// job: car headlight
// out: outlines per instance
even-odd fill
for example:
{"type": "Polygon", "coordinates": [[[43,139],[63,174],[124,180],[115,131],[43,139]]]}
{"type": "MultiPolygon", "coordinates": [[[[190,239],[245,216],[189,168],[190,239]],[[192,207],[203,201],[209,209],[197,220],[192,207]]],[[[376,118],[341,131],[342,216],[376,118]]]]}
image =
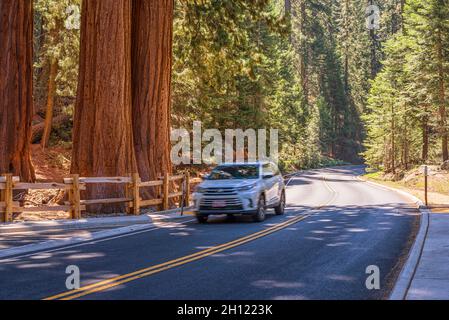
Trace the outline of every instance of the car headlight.
{"type": "Polygon", "coordinates": [[[250,191],[256,188],[257,185],[255,184],[246,186],[238,188],[237,187],[237,191],[242,192],[250,191]]]}

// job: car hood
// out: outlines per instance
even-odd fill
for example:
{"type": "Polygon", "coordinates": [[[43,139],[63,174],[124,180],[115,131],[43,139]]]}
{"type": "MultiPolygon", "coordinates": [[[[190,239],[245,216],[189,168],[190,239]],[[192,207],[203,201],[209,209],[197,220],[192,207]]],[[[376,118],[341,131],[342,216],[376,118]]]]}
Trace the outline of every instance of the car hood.
{"type": "Polygon", "coordinates": [[[238,188],[256,184],[259,181],[257,180],[211,180],[205,180],[200,186],[203,188],[238,188]]]}

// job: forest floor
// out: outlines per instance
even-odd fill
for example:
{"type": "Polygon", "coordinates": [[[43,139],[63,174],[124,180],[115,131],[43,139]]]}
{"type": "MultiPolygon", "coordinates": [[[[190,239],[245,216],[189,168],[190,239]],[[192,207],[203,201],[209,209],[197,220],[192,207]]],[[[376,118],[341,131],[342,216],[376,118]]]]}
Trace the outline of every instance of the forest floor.
{"type": "MultiPolygon", "coordinates": [[[[39,145],[32,145],[32,160],[36,175],[37,182],[62,182],[64,177],[68,177],[70,170],[70,164],[71,150],[63,147],[51,147],[44,149],[39,145]]],[[[22,202],[25,206],[48,205],[55,205],[65,198],[65,193],[60,190],[30,190],[26,193],[15,194],[14,200],[22,202]]],[[[31,213],[23,213],[15,215],[14,221],[30,221],[57,220],[68,219],[70,215],[66,212],[33,212],[31,213]]]]}
{"type": "MultiPolygon", "coordinates": [[[[429,166],[430,172],[428,179],[428,196],[429,206],[434,213],[449,213],[449,172],[441,170],[438,166],[429,166]]],[[[417,197],[423,201],[425,197],[424,192],[424,177],[421,168],[416,168],[405,173],[403,179],[398,181],[393,181],[390,175],[385,175],[380,172],[376,172],[365,175],[365,178],[374,182],[403,190],[417,197]]]]}
{"type": "Polygon", "coordinates": [[[64,177],[68,177],[70,173],[71,157],[71,149],[67,148],[59,147],[52,147],[44,149],[39,145],[32,145],[32,160],[36,173],[37,181],[42,182],[61,182],[64,177]]]}

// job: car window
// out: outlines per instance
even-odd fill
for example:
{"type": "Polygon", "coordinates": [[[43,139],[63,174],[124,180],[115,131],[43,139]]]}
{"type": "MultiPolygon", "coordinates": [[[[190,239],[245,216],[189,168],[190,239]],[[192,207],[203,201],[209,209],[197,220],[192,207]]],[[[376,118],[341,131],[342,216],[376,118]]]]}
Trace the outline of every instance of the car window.
{"type": "Polygon", "coordinates": [[[255,179],[259,179],[259,166],[255,165],[242,165],[240,166],[220,166],[213,170],[211,174],[209,175],[208,180],[232,180],[255,179]]]}

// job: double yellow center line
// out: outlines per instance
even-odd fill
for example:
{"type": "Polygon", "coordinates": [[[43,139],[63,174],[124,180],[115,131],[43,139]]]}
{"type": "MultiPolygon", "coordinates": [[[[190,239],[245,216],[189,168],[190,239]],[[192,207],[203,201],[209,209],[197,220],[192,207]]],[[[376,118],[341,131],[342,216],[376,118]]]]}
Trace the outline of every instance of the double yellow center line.
{"type": "MultiPolygon", "coordinates": [[[[76,290],[69,291],[43,299],[46,300],[71,300],[80,298],[89,295],[107,290],[121,285],[130,282],[153,275],[211,256],[245,244],[267,236],[274,233],[287,228],[304,220],[312,215],[308,214],[292,218],[283,223],[271,227],[258,232],[233,241],[220,245],[183,257],[160,264],[143,269],[130,273],[115,277],[86,286],[76,290]]],[[[333,197],[326,204],[316,207],[315,209],[322,209],[335,199],[336,193],[328,184],[325,177],[323,179],[325,186],[333,193],[333,197]]]]}
{"type": "Polygon", "coordinates": [[[129,282],[130,282],[159,273],[170,269],[190,263],[245,244],[287,228],[309,217],[311,215],[304,215],[290,219],[285,222],[228,243],[217,246],[177,259],[143,269],[130,273],[115,277],[86,286],[79,289],[70,291],[46,298],[43,300],[71,300],[107,290],[129,282]]]}

